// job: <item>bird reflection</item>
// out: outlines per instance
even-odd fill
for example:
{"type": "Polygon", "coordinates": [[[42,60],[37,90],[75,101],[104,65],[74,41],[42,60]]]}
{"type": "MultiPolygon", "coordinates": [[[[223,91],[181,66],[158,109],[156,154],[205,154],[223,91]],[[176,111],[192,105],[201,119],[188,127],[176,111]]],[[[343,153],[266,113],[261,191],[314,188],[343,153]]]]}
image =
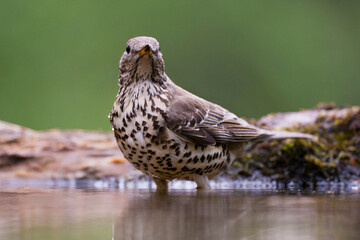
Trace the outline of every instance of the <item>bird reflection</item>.
{"type": "Polygon", "coordinates": [[[131,203],[127,212],[115,218],[114,229],[114,240],[133,239],[161,240],[162,239],[226,239],[228,232],[227,230],[238,217],[242,215],[247,204],[246,198],[234,195],[197,191],[199,192],[190,192],[186,194],[173,192],[167,193],[163,193],[159,192],[151,194],[144,198],[139,196],[129,199],[131,203]]]}
{"type": "Polygon", "coordinates": [[[203,192],[184,192],[180,191],[165,193],[141,192],[137,194],[127,194],[129,205],[120,212],[114,220],[113,239],[118,240],[129,239],[133,240],[144,239],[149,240],[176,239],[217,239],[252,239],[256,240],[265,239],[353,239],[359,239],[360,229],[358,228],[360,221],[360,195],[351,195],[344,199],[335,195],[326,193],[312,196],[298,194],[257,191],[235,191],[221,192],[217,191],[203,192]]]}

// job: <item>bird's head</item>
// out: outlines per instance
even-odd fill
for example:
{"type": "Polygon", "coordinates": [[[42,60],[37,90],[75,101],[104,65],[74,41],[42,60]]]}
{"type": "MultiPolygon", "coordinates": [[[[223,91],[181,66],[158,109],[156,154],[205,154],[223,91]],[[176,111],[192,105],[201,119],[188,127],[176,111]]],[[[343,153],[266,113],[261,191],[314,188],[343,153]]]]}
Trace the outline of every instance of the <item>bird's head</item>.
{"type": "Polygon", "coordinates": [[[125,50],[120,60],[119,68],[120,70],[120,82],[127,82],[149,80],[158,81],[165,76],[165,72],[164,74],[165,67],[160,50],[159,42],[154,38],[150,37],[137,37],[131,39],[127,42],[125,50]]]}

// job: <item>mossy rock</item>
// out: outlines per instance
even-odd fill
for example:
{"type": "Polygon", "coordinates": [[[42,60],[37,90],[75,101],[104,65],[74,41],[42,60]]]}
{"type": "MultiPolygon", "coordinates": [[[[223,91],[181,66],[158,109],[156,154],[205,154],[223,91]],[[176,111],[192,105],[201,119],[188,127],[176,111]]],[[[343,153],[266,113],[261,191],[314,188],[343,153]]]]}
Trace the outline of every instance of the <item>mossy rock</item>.
{"type": "Polygon", "coordinates": [[[285,113],[268,115],[256,122],[259,127],[278,130],[296,131],[313,134],[319,138],[319,142],[315,143],[304,139],[289,139],[278,141],[272,141],[260,142],[256,144],[244,146],[244,150],[242,155],[234,164],[235,170],[230,171],[232,176],[253,177],[259,172],[261,173],[260,177],[266,177],[272,180],[277,180],[287,182],[291,181],[301,183],[321,181],[346,181],[360,178],[360,107],[340,108],[333,106],[323,105],[313,110],[309,110],[293,113],[285,113]]]}

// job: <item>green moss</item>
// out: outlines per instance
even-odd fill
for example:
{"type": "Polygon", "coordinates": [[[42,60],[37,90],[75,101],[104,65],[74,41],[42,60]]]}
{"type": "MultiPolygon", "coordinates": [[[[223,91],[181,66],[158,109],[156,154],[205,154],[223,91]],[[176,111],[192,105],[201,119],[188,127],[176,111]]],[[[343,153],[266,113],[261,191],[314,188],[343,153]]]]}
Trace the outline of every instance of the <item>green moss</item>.
{"type": "MultiPolygon", "coordinates": [[[[360,179],[360,111],[348,111],[347,115],[340,117],[330,116],[319,116],[313,124],[284,130],[309,133],[318,136],[320,140],[319,143],[314,143],[308,140],[302,139],[288,139],[280,141],[269,141],[256,144],[245,150],[242,156],[235,162],[234,166],[240,170],[234,173],[245,177],[254,176],[254,172],[261,172],[261,174],[275,180],[302,182],[303,183],[321,180],[330,181],[344,181],[352,179],[360,179]]],[[[323,109],[337,109],[334,105],[326,105],[317,107],[323,109]]]]}

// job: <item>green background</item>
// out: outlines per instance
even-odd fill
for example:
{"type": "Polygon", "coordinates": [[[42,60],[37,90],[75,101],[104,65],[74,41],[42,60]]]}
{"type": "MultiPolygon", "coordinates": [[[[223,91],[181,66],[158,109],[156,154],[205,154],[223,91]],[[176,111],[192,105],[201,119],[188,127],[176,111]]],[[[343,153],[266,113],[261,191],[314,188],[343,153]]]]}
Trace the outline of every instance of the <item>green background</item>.
{"type": "Polygon", "coordinates": [[[195,94],[224,106],[238,115],[250,118],[257,118],[270,112],[291,111],[313,107],[319,102],[334,102],[339,105],[360,105],[360,1],[189,1],[49,1],[1,0],[0,5],[0,119],[36,129],[61,128],[75,128],[111,130],[107,117],[111,109],[117,90],[118,63],[129,38],[141,35],[154,36],[160,43],[166,65],[166,72],[174,82],[195,94]]]}

